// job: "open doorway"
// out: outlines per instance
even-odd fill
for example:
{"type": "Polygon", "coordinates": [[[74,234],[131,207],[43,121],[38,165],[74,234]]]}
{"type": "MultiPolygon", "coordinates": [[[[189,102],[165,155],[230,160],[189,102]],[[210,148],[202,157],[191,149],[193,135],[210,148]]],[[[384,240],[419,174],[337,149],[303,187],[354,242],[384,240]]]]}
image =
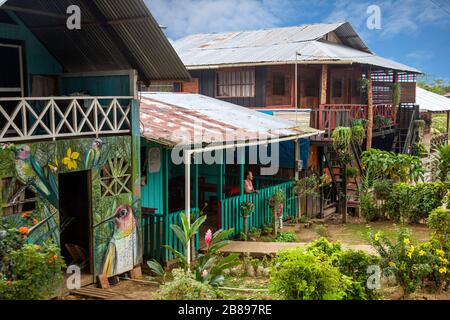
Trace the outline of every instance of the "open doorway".
{"type": "Polygon", "coordinates": [[[92,205],[91,200],[90,171],[80,171],[78,172],[64,173],[59,175],[59,196],[61,232],[60,237],[62,254],[68,266],[69,265],[75,264],[81,267],[82,274],[93,274],[92,253],[92,232],[91,211],[92,205]]]}

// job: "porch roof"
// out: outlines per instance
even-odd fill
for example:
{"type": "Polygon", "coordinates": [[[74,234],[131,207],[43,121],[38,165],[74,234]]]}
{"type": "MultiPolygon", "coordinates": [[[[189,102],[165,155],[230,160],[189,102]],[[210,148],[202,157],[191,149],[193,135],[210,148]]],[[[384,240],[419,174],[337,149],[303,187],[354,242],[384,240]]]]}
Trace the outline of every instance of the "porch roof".
{"type": "Polygon", "coordinates": [[[298,126],[293,122],[282,119],[220,100],[197,94],[175,93],[142,93],[140,102],[141,135],[146,139],[171,147],[178,145],[202,145],[212,143],[222,144],[238,142],[254,142],[260,139],[270,139],[292,137],[293,139],[307,137],[319,134],[321,131],[302,125],[298,126]]]}
{"type": "Polygon", "coordinates": [[[180,81],[189,80],[190,76],[177,54],[145,4],[143,0],[57,0],[41,0],[37,1],[21,0],[7,0],[0,8],[14,12],[20,19],[62,65],[67,72],[89,72],[136,69],[139,73],[140,79],[146,82],[154,80],[176,80],[180,81]],[[66,12],[71,5],[78,5],[81,11],[81,30],[71,31],[67,29],[66,22],[69,16],[66,12]]]}
{"type": "Polygon", "coordinates": [[[416,103],[420,106],[420,111],[424,111],[437,113],[444,112],[450,112],[450,99],[443,96],[426,90],[419,87],[417,87],[416,96],[416,103]]]}

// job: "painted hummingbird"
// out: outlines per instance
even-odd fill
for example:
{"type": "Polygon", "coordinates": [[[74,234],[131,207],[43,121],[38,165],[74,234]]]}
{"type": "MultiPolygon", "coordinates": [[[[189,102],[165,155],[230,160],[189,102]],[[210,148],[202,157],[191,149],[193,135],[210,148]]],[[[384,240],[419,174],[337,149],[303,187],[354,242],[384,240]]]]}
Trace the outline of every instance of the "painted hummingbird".
{"type": "Polygon", "coordinates": [[[56,208],[59,207],[57,190],[55,188],[56,184],[52,183],[50,175],[47,178],[42,168],[32,156],[29,145],[22,144],[15,147],[15,167],[17,178],[23,183],[28,186],[31,186],[33,190],[46,199],[56,208]]]}
{"type": "Polygon", "coordinates": [[[104,142],[100,139],[95,139],[92,143],[90,148],[86,155],[85,160],[85,168],[87,169],[95,167],[99,164],[101,153],[102,148],[106,143],[104,142]]]}
{"type": "Polygon", "coordinates": [[[137,228],[137,222],[131,206],[127,204],[123,204],[117,208],[112,216],[104,222],[115,222],[115,230],[111,239],[106,253],[104,259],[102,274],[107,277],[109,277],[129,271],[138,263],[138,245],[139,247],[137,228]]]}

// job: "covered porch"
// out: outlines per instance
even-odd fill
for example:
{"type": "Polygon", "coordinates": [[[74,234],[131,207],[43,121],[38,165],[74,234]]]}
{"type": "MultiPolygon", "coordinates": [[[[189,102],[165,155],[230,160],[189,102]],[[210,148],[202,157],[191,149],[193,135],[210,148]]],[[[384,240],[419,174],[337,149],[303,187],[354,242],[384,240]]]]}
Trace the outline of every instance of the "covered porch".
{"type": "MultiPolygon", "coordinates": [[[[144,257],[166,261],[174,258],[160,246],[169,245],[182,252],[184,250],[169,225],[180,223],[180,213],[191,212],[191,223],[200,214],[205,214],[207,219],[200,231],[201,236],[209,229],[213,231],[220,229],[234,229],[233,237],[238,237],[243,230],[243,220],[240,210],[242,202],[250,201],[256,206],[249,222],[250,228],[259,228],[272,222],[268,198],[281,189],[285,195],[283,214],[284,218],[294,217],[298,215],[298,200],[293,191],[294,179],[283,178],[283,174],[277,171],[270,175],[264,175],[264,171],[268,169],[268,164],[263,157],[254,157],[254,151],[259,155],[267,152],[271,155],[276,150],[274,145],[283,142],[293,144],[296,151],[292,163],[299,160],[299,139],[314,135],[317,131],[306,128],[294,128],[294,124],[235,105],[198,95],[178,94],[147,94],[141,102],[142,140],[142,154],[147,156],[142,158],[143,178],[142,198],[144,239],[144,257]],[[193,130],[201,124],[204,131],[213,130],[224,133],[228,129],[250,139],[239,141],[234,141],[235,136],[229,138],[215,139],[213,143],[202,138],[194,146],[187,136],[194,137],[193,130]],[[244,190],[245,173],[250,170],[254,175],[253,184],[258,193],[246,194],[244,190]],[[271,139],[259,141],[256,136],[257,127],[271,139]],[[179,128],[188,129],[184,134],[176,133],[174,128],[179,128]],[[183,148],[177,149],[174,142],[182,143],[183,148]],[[225,117],[220,110],[226,110],[229,115],[225,117]],[[275,137],[275,129],[283,133],[275,137]],[[186,123],[185,119],[190,119],[192,124],[186,123]],[[183,161],[177,161],[180,154],[183,161]]],[[[202,237],[195,240],[196,251],[202,247],[202,237]]],[[[292,169],[292,177],[298,176],[298,170],[292,169]]]]}

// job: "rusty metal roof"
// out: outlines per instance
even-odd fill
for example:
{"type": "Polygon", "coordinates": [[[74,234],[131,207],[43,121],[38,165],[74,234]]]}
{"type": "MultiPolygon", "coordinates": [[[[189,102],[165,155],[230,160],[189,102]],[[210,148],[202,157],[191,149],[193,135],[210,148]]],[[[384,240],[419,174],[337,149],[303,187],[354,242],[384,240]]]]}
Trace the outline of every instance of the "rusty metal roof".
{"type": "Polygon", "coordinates": [[[143,0],[9,0],[0,8],[14,12],[54,56],[68,72],[83,72],[134,69],[138,70],[140,78],[147,82],[153,80],[189,80],[190,76],[177,54],[146,6],[143,0]],[[68,30],[66,26],[67,17],[66,10],[71,5],[78,5],[81,10],[81,30],[68,30]]]}
{"type": "Polygon", "coordinates": [[[141,95],[140,104],[141,135],[148,140],[157,142],[170,147],[181,145],[233,142],[247,142],[265,138],[296,137],[306,137],[319,134],[321,132],[304,125],[298,126],[293,122],[281,119],[246,108],[213,98],[197,94],[173,93],[146,93],[141,95]]]}
{"type": "Polygon", "coordinates": [[[331,63],[335,62],[356,63],[372,65],[390,69],[413,72],[420,72],[419,70],[373,54],[364,42],[349,23],[343,23],[320,24],[261,30],[223,33],[199,34],[188,36],[179,40],[174,43],[175,48],[188,69],[197,69],[236,65],[247,65],[281,63],[306,63],[323,62],[331,63]],[[325,41],[323,37],[333,31],[343,43],[341,44],[325,41]]]}

